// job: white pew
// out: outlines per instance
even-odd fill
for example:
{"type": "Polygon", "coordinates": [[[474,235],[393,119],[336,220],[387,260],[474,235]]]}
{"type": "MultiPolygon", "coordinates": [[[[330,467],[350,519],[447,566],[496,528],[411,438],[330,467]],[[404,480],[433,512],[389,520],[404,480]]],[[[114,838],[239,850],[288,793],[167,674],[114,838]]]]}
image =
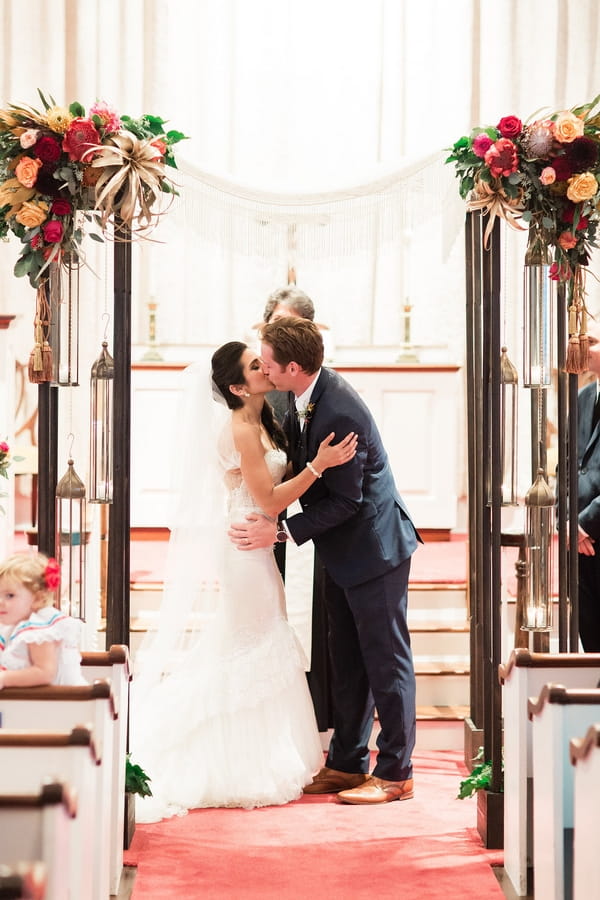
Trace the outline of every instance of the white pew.
{"type": "Polygon", "coordinates": [[[45,866],[40,862],[22,863],[4,866],[0,864],[0,897],[20,898],[18,900],[47,900],[45,866]]]}
{"type": "Polygon", "coordinates": [[[568,689],[562,684],[546,684],[538,697],[529,699],[528,710],[532,723],[533,798],[533,848],[535,896],[548,900],[571,900],[572,890],[573,771],[569,757],[570,739],[582,733],[600,717],[600,689],[568,689]]]}
{"type": "Polygon", "coordinates": [[[80,726],[67,731],[40,732],[17,730],[0,730],[0,793],[26,793],[36,791],[43,780],[50,777],[70,784],[78,799],[78,815],[73,832],[74,849],[69,867],[71,892],[67,900],[95,900],[94,869],[94,856],[97,850],[95,838],[96,826],[96,771],[99,763],[91,730],[80,726]]]}
{"type": "Polygon", "coordinates": [[[528,893],[528,871],[533,864],[532,811],[532,757],[531,752],[532,726],[528,716],[528,701],[531,696],[538,696],[544,684],[555,681],[569,687],[595,687],[600,677],[600,654],[561,654],[539,653],[520,648],[513,651],[506,665],[499,666],[499,678],[503,688],[504,744],[504,869],[517,895],[524,896],[528,893]]]}
{"type": "Polygon", "coordinates": [[[600,829],[600,724],[594,723],[588,730],[583,738],[572,738],[569,747],[571,763],[574,768],[574,833],[573,856],[573,900],[589,900],[594,897],[600,897],[600,854],[598,850],[598,836],[600,829]]]}
{"type": "Polygon", "coordinates": [[[116,738],[114,743],[112,772],[113,786],[112,790],[114,801],[111,808],[112,816],[110,831],[110,869],[109,878],[111,895],[118,893],[123,864],[125,788],[125,761],[128,743],[128,727],[129,687],[131,679],[131,672],[129,651],[127,645],[113,645],[108,651],[90,652],[82,652],[82,674],[90,683],[97,679],[109,679],[117,706],[119,715],[116,738]]]}
{"type": "Polygon", "coordinates": [[[106,680],[96,682],[92,685],[68,686],[47,686],[35,688],[11,688],[0,691],[0,723],[2,728],[46,730],[70,729],[80,724],[88,725],[92,729],[97,754],[102,764],[96,771],[96,795],[97,817],[95,867],[96,898],[106,900],[110,892],[111,830],[113,826],[113,807],[117,799],[113,782],[113,768],[114,746],[117,740],[117,711],[110,683],[106,680]]]}
{"type": "Polygon", "coordinates": [[[69,883],[69,869],[74,840],[73,830],[76,826],[77,804],[73,793],[68,785],[48,780],[35,793],[23,794],[16,793],[0,794],[0,864],[13,866],[17,861],[34,865],[41,862],[46,874],[44,900],[66,900],[72,893],[69,883]]]}

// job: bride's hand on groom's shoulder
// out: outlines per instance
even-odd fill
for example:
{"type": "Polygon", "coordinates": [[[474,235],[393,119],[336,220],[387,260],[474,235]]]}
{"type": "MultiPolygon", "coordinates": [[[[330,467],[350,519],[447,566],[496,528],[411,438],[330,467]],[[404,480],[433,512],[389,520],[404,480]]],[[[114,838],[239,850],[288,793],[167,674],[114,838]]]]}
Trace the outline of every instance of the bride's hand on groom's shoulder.
{"type": "Polygon", "coordinates": [[[228,531],[228,535],[233,543],[241,550],[249,550],[272,546],[276,538],[277,524],[263,515],[251,513],[246,518],[244,522],[232,523],[228,531]]]}

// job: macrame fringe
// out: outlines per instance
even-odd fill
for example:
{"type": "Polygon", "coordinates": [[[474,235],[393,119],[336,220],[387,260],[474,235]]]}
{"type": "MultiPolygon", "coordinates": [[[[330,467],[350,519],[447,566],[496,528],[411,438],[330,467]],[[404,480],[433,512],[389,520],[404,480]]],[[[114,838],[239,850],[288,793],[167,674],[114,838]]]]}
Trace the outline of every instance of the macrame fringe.
{"type": "Polygon", "coordinates": [[[35,343],[30,355],[28,369],[29,382],[36,384],[52,381],[53,365],[52,351],[47,339],[50,326],[50,309],[47,297],[47,280],[44,280],[38,288],[36,298],[36,314],[34,322],[34,329],[35,343]]]}
{"type": "Polygon", "coordinates": [[[581,374],[587,371],[589,363],[589,340],[587,332],[587,324],[588,314],[585,304],[585,269],[581,266],[576,266],[571,285],[571,303],[569,307],[569,338],[566,355],[565,371],[570,374],[581,374]]]}

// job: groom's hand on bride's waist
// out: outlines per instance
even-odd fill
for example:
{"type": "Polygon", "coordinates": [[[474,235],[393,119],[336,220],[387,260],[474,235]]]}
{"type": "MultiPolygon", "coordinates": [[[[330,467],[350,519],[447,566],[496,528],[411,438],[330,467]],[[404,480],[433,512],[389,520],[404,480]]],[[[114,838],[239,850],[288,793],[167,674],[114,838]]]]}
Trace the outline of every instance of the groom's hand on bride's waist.
{"type": "Polygon", "coordinates": [[[228,534],[232,542],[241,550],[250,550],[272,546],[276,539],[277,524],[259,513],[246,515],[245,521],[231,524],[228,534]]]}

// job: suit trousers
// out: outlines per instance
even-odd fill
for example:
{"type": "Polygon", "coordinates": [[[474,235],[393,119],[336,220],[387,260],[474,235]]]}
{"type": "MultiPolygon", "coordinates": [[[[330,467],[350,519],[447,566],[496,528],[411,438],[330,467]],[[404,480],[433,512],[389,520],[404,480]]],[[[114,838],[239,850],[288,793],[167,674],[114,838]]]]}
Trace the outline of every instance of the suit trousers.
{"type": "Polygon", "coordinates": [[[368,746],[376,707],[381,729],[377,739],[378,753],[373,774],[386,780],[397,781],[412,777],[412,757],[416,731],[416,686],[407,620],[408,582],[411,562],[410,557],[393,570],[367,582],[328,596],[334,730],[326,763],[329,767],[346,772],[368,772],[370,754],[368,746]]]}
{"type": "Polygon", "coordinates": [[[598,547],[595,556],[578,555],[579,577],[579,632],[584,652],[600,652],[600,547],[598,547]]]}

